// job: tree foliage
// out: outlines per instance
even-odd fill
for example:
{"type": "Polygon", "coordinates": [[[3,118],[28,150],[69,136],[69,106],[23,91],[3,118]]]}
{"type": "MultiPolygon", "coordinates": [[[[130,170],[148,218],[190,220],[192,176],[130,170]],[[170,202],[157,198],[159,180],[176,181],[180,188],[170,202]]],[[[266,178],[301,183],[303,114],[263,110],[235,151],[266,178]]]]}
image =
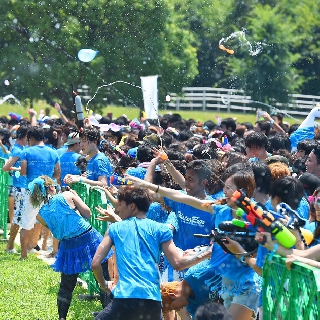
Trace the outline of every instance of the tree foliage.
{"type": "Polygon", "coordinates": [[[139,88],[141,76],[159,74],[159,96],[162,101],[168,92],[179,92],[183,86],[219,86],[243,89],[255,99],[264,102],[275,101],[286,102],[289,93],[320,94],[319,82],[320,68],[319,59],[320,43],[319,6],[317,1],[304,0],[254,1],[219,0],[215,1],[199,0],[195,2],[183,0],[147,0],[143,2],[135,0],[36,0],[0,0],[0,96],[11,93],[21,100],[45,99],[50,102],[61,100],[66,108],[71,108],[71,84],[78,88],[85,84],[90,88],[88,94],[92,96],[98,87],[104,85],[91,104],[95,107],[124,98],[137,105],[142,104],[142,94],[139,88]],[[231,55],[219,49],[219,41],[240,30],[245,30],[245,34],[250,43],[262,42],[262,51],[256,55],[250,55],[248,47],[235,37],[226,43],[236,52],[231,55]],[[99,54],[89,63],[80,62],[76,53],[83,48],[99,50],[99,54]],[[10,86],[4,85],[4,80],[10,80],[10,86]]]}
{"type": "MultiPolygon", "coordinates": [[[[90,86],[91,95],[98,86],[120,80],[136,85],[140,85],[140,76],[159,74],[166,81],[160,81],[160,91],[163,95],[168,90],[177,89],[190,83],[197,73],[197,63],[193,35],[177,26],[173,8],[165,1],[143,1],[131,0],[121,1],[111,0],[61,1],[5,0],[5,3],[1,2],[0,13],[1,11],[0,39],[2,63],[0,68],[2,79],[8,79],[12,85],[6,88],[2,86],[3,94],[10,92],[21,98],[39,99],[44,98],[48,101],[60,98],[66,106],[71,104],[70,83],[76,88],[84,84],[90,86]],[[92,62],[84,63],[78,60],[77,53],[82,48],[92,48],[100,52],[92,62]]],[[[94,101],[96,105],[104,102],[103,98],[114,99],[125,97],[138,103],[142,98],[142,92],[131,85],[119,84],[111,90],[101,90],[94,101]]]]}

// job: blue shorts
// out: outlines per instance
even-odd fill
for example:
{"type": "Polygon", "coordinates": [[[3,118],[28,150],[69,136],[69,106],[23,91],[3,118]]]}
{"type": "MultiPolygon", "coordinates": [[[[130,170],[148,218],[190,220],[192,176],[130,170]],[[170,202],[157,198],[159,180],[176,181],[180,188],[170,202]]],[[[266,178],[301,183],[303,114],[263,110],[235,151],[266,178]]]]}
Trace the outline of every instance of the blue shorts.
{"type": "Polygon", "coordinates": [[[259,299],[261,292],[255,292],[254,287],[253,285],[252,288],[249,288],[242,292],[238,295],[231,295],[227,292],[225,292],[221,293],[221,297],[224,301],[224,305],[227,309],[229,308],[231,304],[237,304],[245,307],[253,311],[254,315],[253,316],[255,319],[258,312],[259,303],[259,299]]]}

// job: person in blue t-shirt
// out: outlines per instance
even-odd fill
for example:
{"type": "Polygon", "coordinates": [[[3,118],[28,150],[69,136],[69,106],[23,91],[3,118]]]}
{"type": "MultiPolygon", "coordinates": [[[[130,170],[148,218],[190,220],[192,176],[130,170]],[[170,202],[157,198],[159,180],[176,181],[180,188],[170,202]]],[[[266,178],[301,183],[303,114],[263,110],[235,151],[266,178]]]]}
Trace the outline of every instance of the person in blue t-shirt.
{"type": "MultiPolygon", "coordinates": [[[[80,140],[78,132],[74,132],[69,134],[67,141],[65,144],[66,150],[59,155],[60,159],[61,175],[61,186],[63,191],[67,185],[64,181],[64,177],[68,174],[74,174],[78,175],[82,173],[75,164],[75,163],[81,155],[79,153],[81,149],[80,144],[80,140]]],[[[51,252],[46,256],[50,258],[55,258],[58,248],[58,243],[57,239],[53,238],[52,252],[51,252]]],[[[48,234],[49,233],[45,232],[42,245],[42,250],[47,250],[47,242],[48,234]]]]}
{"type": "MultiPolygon", "coordinates": [[[[283,177],[279,178],[272,183],[270,187],[270,202],[272,213],[276,219],[282,219],[286,218],[280,213],[276,212],[278,204],[282,202],[287,204],[292,208],[290,209],[296,210],[302,221],[304,218],[303,214],[298,210],[301,205],[302,200],[304,195],[303,186],[300,181],[292,177],[288,176],[283,177]]],[[[248,264],[251,268],[260,275],[262,275],[262,269],[265,262],[267,254],[270,252],[265,246],[259,245],[256,257],[247,256],[243,256],[244,262],[248,264]]],[[[241,245],[231,240],[229,245],[225,245],[229,248],[228,249],[235,253],[241,253],[246,251],[241,245]]],[[[300,249],[304,248],[299,232],[297,230],[293,231],[293,232],[297,239],[296,247],[300,249]]],[[[259,302],[259,306],[262,307],[262,296],[260,296],[259,302]]],[[[262,319],[262,309],[260,309],[259,314],[262,319]]]]}
{"type": "Polygon", "coordinates": [[[310,217],[305,226],[306,229],[310,230],[313,234],[313,240],[310,246],[314,246],[320,244],[320,192],[320,187],[318,187],[314,192],[312,196],[309,197],[311,212],[310,217]]]}
{"type": "Polygon", "coordinates": [[[177,248],[172,240],[172,230],[165,224],[158,223],[145,217],[152,199],[147,191],[136,187],[126,186],[119,189],[117,210],[122,221],[112,224],[109,228],[93,259],[92,268],[102,290],[109,291],[114,284],[105,280],[102,273],[101,262],[113,244],[116,249],[116,260],[120,277],[118,282],[112,290],[114,297],[113,301],[94,319],[98,320],[124,319],[139,320],[143,314],[152,319],[158,320],[162,318],[161,311],[160,277],[157,265],[162,250],[171,264],[178,269],[184,269],[204,260],[210,256],[210,250],[199,255],[196,251],[190,250],[182,254],[177,248]]]}
{"type": "Polygon", "coordinates": [[[191,317],[193,318],[198,307],[212,300],[218,301],[219,297],[217,293],[218,290],[221,286],[221,276],[215,272],[214,268],[211,267],[209,260],[205,260],[188,269],[182,281],[176,281],[164,283],[161,289],[162,296],[163,312],[164,314],[173,310],[179,311],[182,307],[186,306],[186,308],[191,317]]]}
{"type": "MultiPolygon", "coordinates": [[[[28,187],[30,191],[30,202],[36,207],[41,207],[37,216],[38,221],[52,232],[55,238],[60,241],[59,249],[54,263],[51,267],[57,272],[61,272],[61,278],[57,301],[59,320],[66,319],[72,296],[73,291],[77,282],[78,274],[85,272],[91,269],[91,262],[98,247],[102,240],[102,235],[96,230],[92,228],[88,220],[91,216],[90,208],[84,203],[74,190],[66,191],[57,195],[56,190],[57,185],[50,177],[42,175],[29,183],[28,187]]],[[[105,278],[110,279],[108,268],[108,259],[114,254],[111,249],[105,254],[105,259],[101,260],[101,266],[105,278]]],[[[100,298],[103,308],[109,303],[111,298],[105,291],[100,290],[100,298]]]]}
{"type": "MultiPolygon", "coordinates": [[[[202,209],[199,209],[182,202],[176,201],[169,196],[163,196],[159,193],[153,193],[153,200],[157,202],[162,203],[171,208],[174,213],[169,218],[167,222],[170,225],[174,232],[173,240],[178,247],[183,250],[200,245],[206,244],[206,240],[204,239],[192,237],[194,233],[201,233],[208,234],[214,227],[214,219],[212,215],[203,211],[202,209]]],[[[170,189],[174,192],[181,193],[181,197],[185,194],[195,197],[202,200],[212,200],[212,198],[206,194],[206,186],[211,176],[211,171],[204,160],[195,160],[188,163],[186,167],[186,173],[184,179],[184,183],[185,191],[174,190],[170,189]]],[[[159,155],[152,160],[148,170],[154,170],[155,165],[164,161],[161,159],[161,155],[159,155]]],[[[173,165],[168,160],[165,166],[169,167],[173,165]]]]}
{"type": "Polygon", "coordinates": [[[14,208],[14,214],[11,222],[10,233],[9,239],[6,248],[6,252],[13,253],[18,253],[14,247],[14,242],[20,227],[21,227],[21,223],[23,212],[26,208],[24,204],[24,199],[26,195],[27,185],[26,176],[20,176],[20,156],[24,148],[27,144],[27,136],[28,126],[20,126],[16,132],[16,141],[12,149],[10,157],[3,167],[2,170],[6,172],[11,171],[13,172],[13,186],[14,208]]]}
{"type": "MultiPolygon", "coordinates": [[[[29,183],[41,175],[46,175],[60,183],[60,166],[59,157],[56,151],[49,147],[44,145],[44,129],[38,126],[32,126],[28,129],[27,138],[29,147],[24,149],[20,156],[21,164],[21,170],[20,172],[21,176],[26,176],[27,184],[29,183]]],[[[24,200],[24,205],[28,207],[23,213],[21,225],[21,255],[20,259],[25,259],[27,256],[27,251],[37,246],[41,229],[41,225],[36,222],[36,215],[39,208],[33,207],[30,203],[28,195],[29,191],[27,191],[26,197],[24,200]]]]}
{"type": "Polygon", "coordinates": [[[268,147],[269,147],[270,142],[269,144],[268,138],[264,133],[255,131],[255,132],[250,133],[245,139],[245,143],[246,149],[247,159],[252,162],[258,160],[263,161],[268,157],[271,155],[267,152],[268,147]]]}
{"type": "Polygon", "coordinates": [[[68,174],[77,175],[81,175],[81,171],[80,170],[75,164],[78,159],[81,155],[79,152],[81,151],[80,141],[79,134],[77,133],[70,133],[67,142],[64,144],[67,148],[65,152],[60,155],[61,177],[61,186],[64,187],[68,185],[64,182],[64,177],[68,174]]]}
{"type": "Polygon", "coordinates": [[[139,178],[144,179],[147,172],[147,168],[148,168],[153,158],[153,152],[150,146],[149,145],[141,144],[137,149],[137,151],[136,158],[138,162],[138,166],[134,168],[129,168],[126,173],[139,178]]]}
{"type": "MultiPolygon", "coordinates": [[[[216,272],[220,274],[222,278],[222,286],[220,293],[224,301],[224,303],[235,320],[242,319],[249,319],[257,313],[259,296],[261,291],[261,278],[248,266],[243,264],[239,259],[240,257],[225,253],[220,246],[215,245],[212,254],[211,262],[216,272]]],[[[199,210],[211,214],[214,220],[214,227],[218,228],[220,222],[230,220],[237,217],[235,211],[237,207],[230,198],[236,190],[243,189],[246,193],[248,197],[251,197],[255,188],[254,179],[251,172],[245,171],[239,171],[226,179],[224,187],[224,192],[226,196],[226,205],[216,205],[213,201],[209,201],[184,194],[179,191],[166,188],[129,176],[127,178],[133,181],[136,186],[145,188],[170,199],[178,202],[182,202],[199,210]]]]}
{"type": "Polygon", "coordinates": [[[81,182],[89,184],[93,186],[104,186],[109,185],[109,179],[112,173],[112,168],[111,164],[109,160],[104,153],[100,152],[98,147],[99,147],[101,136],[99,130],[93,127],[85,128],[80,134],[79,133],[81,141],[80,145],[83,152],[86,156],[88,161],[86,169],[85,176],[68,174],[64,177],[64,182],[69,185],[76,182],[81,182]]]}

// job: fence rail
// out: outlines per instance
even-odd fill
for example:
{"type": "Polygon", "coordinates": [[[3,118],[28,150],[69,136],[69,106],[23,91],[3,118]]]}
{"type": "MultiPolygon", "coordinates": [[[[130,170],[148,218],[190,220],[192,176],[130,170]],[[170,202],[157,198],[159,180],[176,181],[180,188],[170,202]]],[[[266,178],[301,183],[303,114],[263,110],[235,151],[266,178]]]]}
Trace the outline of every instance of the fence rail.
{"type": "MultiPolygon", "coordinates": [[[[199,110],[206,111],[211,110],[231,112],[233,111],[246,113],[247,112],[251,113],[256,111],[257,107],[262,107],[258,103],[252,100],[251,96],[246,95],[243,90],[219,88],[201,87],[183,87],[181,96],[173,93],[172,92],[170,101],[166,105],[166,109],[185,110],[199,110]]],[[[294,116],[305,116],[309,114],[310,110],[320,102],[320,96],[305,95],[297,94],[291,94],[289,97],[289,104],[276,103],[278,102],[273,103],[273,107],[281,110],[285,110],[287,114],[294,116]]]]}
{"type": "Polygon", "coordinates": [[[3,231],[3,236],[2,234],[3,239],[7,239],[7,233],[8,213],[8,180],[9,176],[8,172],[6,172],[2,171],[2,168],[5,163],[5,159],[1,158],[0,159],[0,169],[1,167],[0,174],[0,227],[3,231]]]}
{"type": "Polygon", "coordinates": [[[287,270],[285,263],[285,259],[275,255],[270,262],[267,258],[263,268],[263,320],[293,320],[315,320],[320,319],[320,269],[303,264],[294,262],[291,271],[287,270]]]}
{"type": "MultiPolygon", "coordinates": [[[[91,220],[90,218],[90,223],[100,234],[104,235],[108,227],[108,223],[102,221],[96,220],[98,213],[95,208],[99,206],[106,208],[107,201],[105,196],[103,192],[97,189],[91,189],[89,185],[82,183],[75,183],[70,186],[75,190],[82,200],[87,204],[90,209],[92,213],[91,220]]],[[[79,277],[87,283],[88,288],[88,292],[90,296],[94,296],[95,293],[99,293],[100,290],[97,282],[96,281],[92,271],[87,271],[87,272],[79,274],[79,277]]]]}

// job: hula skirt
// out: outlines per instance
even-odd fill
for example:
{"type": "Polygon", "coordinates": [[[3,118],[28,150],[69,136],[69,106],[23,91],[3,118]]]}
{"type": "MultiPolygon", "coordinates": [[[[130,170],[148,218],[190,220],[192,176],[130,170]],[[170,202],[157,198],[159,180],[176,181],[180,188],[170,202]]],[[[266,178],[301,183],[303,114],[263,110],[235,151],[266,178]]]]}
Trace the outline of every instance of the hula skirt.
{"type": "MultiPolygon", "coordinates": [[[[74,238],[64,239],[59,242],[59,248],[57,254],[55,263],[51,266],[55,272],[60,272],[66,274],[76,274],[85,272],[91,270],[91,266],[92,260],[95,254],[97,249],[103,238],[99,232],[93,228],[92,228],[84,233],[74,238]]],[[[115,252],[111,249],[104,259],[102,263],[109,259],[115,252]]]]}

